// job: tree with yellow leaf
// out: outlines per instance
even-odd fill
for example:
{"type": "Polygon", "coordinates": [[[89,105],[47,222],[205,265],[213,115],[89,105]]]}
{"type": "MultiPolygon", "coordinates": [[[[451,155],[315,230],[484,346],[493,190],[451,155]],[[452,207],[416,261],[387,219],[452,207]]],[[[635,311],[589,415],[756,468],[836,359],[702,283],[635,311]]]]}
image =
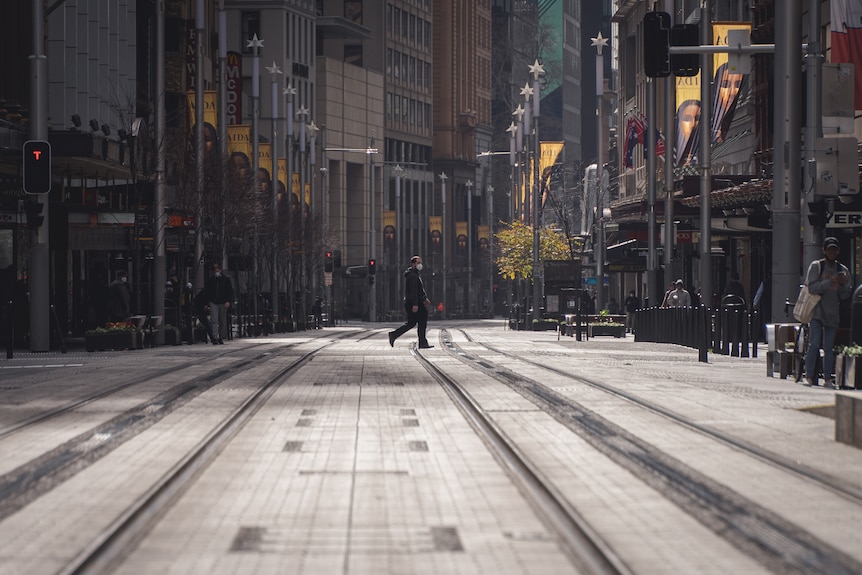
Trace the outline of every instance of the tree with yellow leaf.
{"type": "MultiPolygon", "coordinates": [[[[503,278],[511,280],[518,276],[525,279],[532,279],[533,273],[533,235],[532,228],[519,221],[504,224],[495,235],[498,252],[495,261],[503,278]]],[[[577,257],[579,246],[571,245],[567,238],[556,230],[542,227],[539,231],[539,261],[570,259],[577,257]]],[[[575,238],[574,243],[580,242],[580,238],[575,238]]]]}

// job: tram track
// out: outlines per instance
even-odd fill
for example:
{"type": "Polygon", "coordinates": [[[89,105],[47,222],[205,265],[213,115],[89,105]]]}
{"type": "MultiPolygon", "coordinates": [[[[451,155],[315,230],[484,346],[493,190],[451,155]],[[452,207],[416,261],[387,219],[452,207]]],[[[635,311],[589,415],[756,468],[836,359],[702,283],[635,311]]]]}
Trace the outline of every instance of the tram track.
{"type": "MultiPolygon", "coordinates": [[[[191,360],[134,376],[118,384],[96,391],[88,393],[81,397],[56,407],[36,414],[21,421],[0,428],[0,440],[8,437],[90,404],[146,382],[170,375],[177,375],[186,369],[194,367],[200,364],[200,357],[191,360]]],[[[221,351],[216,355],[207,356],[207,361],[211,361],[232,355],[239,351],[248,352],[260,347],[271,345],[262,343],[239,350],[235,348],[221,351]]],[[[248,360],[247,356],[237,360],[234,365],[240,365],[248,360]]],[[[235,367],[227,366],[224,369],[235,369],[235,367]]],[[[289,344],[285,347],[291,347],[296,344],[289,344]]]]}
{"type": "MultiPolygon", "coordinates": [[[[699,472],[582,405],[539,382],[488,359],[466,352],[452,341],[447,331],[442,329],[440,339],[444,351],[452,357],[514,390],[616,463],[624,468],[717,534],[774,572],[801,573],[862,573],[862,563],[764,507],[699,472]]],[[[467,339],[497,354],[547,370],[559,376],[606,391],[693,430],[810,481],[858,505],[862,503],[852,486],[842,484],[801,466],[782,461],[781,457],[716,431],[602,382],[596,382],[473,340],[464,332],[467,339]]]]}
{"type": "Polygon", "coordinates": [[[544,479],[517,446],[457,381],[427,359],[414,347],[410,351],[434,379],[438,381],[474,429],[482,438],[543,519],[552,528],[569,560],[583,572],[593,574],[628,574],[632,572],[555,487],[544,479]]]}
{"type": "MultiPolygon", "coordinates": [[[[344,333],[301,355],[263,381],[226,417],[216,425],[190,450],[165,473],[156,482],[69,562],[59,573],[74,574],[110,573],[146,535],[177,499],[192,485],[199,475],[215,460],[225,447],[243,428],[275,392],[281,386],[319,353],[342,339],[355,337],[357,333],[344,333]]],[[[223,381],[229,374],[225,373],[213,379],[223,381]]]]}

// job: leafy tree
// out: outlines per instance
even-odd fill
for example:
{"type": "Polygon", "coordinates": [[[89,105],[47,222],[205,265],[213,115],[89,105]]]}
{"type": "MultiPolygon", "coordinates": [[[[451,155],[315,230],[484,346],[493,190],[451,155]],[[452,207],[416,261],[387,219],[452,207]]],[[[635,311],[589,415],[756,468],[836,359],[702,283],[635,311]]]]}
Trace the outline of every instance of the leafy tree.
{"type": "MultiPolygon", "coordinates": [[[[533,235],[532,228],[519,221],[503,224],[503,228],[495,234],[497,248],[498,252],[496,262],[499,268],[501,276],[506,279],[514,279],[517,275],[528,280],[533,277],[533,235]]],[[[539,233],[539,261],[550,260],[571,259],[571,252],[566,238],[555,230],[548,228],[540,228],[539,233]]]]}

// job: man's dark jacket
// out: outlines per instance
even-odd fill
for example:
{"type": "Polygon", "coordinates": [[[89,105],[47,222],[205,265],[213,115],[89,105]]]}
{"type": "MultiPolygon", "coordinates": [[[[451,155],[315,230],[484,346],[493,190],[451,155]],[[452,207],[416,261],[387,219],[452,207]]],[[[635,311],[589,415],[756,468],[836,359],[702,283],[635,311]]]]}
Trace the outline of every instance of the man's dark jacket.
{"type": "Polygon", "coordinates": [[[427,298],[423,283],[418,271],[414,268],[410,267],[403,273],[406,280],[405,295],[404,303],[406,307],[419,306],[423,306],[424,302],[427,298]]]}
{"type": "Polygon", "coordinates": [[[211,276],[208,281],[206,287],[208,298],[211,303],[222,304],[228,302],[233,303],[234,295],[231,280],[223,274],[219,277],[211,276]]]}

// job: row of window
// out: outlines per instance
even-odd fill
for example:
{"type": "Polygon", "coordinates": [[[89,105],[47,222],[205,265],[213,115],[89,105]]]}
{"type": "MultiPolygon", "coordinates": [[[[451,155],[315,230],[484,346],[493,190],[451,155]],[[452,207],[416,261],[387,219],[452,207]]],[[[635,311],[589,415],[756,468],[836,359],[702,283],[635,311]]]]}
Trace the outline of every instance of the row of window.
{"type": "Polygon", "coordinates": [[[387,5],[386,22],[387,35],[391,38],[399,38],[415,46],[430,50],[431,40],[431,23],[421,17],[402,9],[389,4],[387,5]]]}
{"type": "Polygon", "coordinates": [[[395,125],[399,123],[406,127],[413,127],[423,129],[432,127],[431,110],[431,104],[390,92],[386,93],[386,119],[395,125]]]}
{"type": "Polygon", "coordinates": [[[386,74],[388,78],[392,79],[401,80],[405,84],[419,91],[430,92],[432,88],[431,80],[432,76],[432,68],[430,63],[426,62],[419,58],[389,48],[387,51],[386,74]]]}

